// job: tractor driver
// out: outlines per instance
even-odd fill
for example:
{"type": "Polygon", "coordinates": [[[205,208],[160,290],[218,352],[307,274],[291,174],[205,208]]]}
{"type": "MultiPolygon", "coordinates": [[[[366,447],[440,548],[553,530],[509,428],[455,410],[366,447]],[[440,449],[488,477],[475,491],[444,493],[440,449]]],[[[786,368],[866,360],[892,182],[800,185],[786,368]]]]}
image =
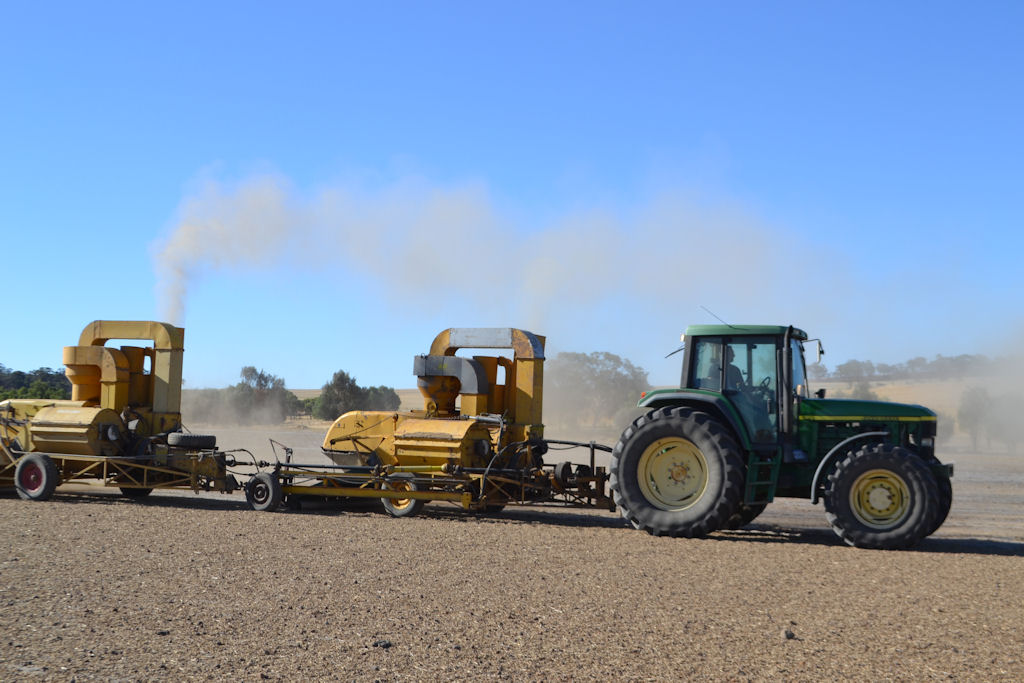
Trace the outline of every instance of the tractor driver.
{"type": "Polygon", "coordinates": [[[738,367],[733,364],[735,356],[733,348],[727,345],[725,349],[726,368],[725,387],[728,390],[741,390],[747,386],[738,367]]]}
{"type": "MultiPolygon", "coordinates": [[[[720,390],[722,386],[722,346],[718,343],[710,344],[706,342],[701,342],[710,353],[710,360],[708,364],[706,374],[699,386],[707,389],[720,390]]],[[[725,390],[740,390],[746,387],[746,383],[740,370],[733,363],[735,355],[734,350],[726,344],[724,353],[725,361],[725,390]]]]}

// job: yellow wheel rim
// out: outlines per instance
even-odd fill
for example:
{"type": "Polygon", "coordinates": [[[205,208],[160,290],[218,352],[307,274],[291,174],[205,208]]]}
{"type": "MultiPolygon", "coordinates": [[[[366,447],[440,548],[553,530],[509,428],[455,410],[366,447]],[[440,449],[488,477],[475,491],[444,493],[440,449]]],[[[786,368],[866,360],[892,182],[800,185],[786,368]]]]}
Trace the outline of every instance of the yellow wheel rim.
{"type": "MultiPolygon", "coordinates": [[[[402,481],[395,481],[393,482],[388,482],[386,487],[394,491],[400,491],[405,492],[415,490],[410,483],[402,481]]],[[[391,500],[392,505],[397,509],[403,509],[411,505],[414,499],[410,498],[395,498],[391,500]]]]}
{"type": "Polygon", "coordinates": [[[642,493],[651,504],[663,510],[676,511],[687,509],[698,501],[706,489],[708,480],[707,463],[700,449],[690,441],[677,437],[668,437],[656,441],[646,448],[638,462],[638,481],[642,493]]]}
{"type": "Polygon", "coordinates": [[[908,486],[902,478],[892,471],[883,469],[875,469],[864,473],[854,482],[850,492],[850,503],[854,514],[860,522],[871,528],[882,529],[893,527],[905,518],[910,508],[910,495],[908,486]]]}

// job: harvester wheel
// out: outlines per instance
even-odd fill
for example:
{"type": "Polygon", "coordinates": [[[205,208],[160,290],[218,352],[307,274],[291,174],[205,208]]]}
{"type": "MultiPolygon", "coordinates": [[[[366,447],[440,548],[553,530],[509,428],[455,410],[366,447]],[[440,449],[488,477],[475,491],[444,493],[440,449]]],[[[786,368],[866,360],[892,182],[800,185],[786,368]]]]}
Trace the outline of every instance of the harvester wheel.
{"type": "Polygon", "coordinates": [[[941,502],[937,484],[926,464],[909,450],[889,444],[871,444],[847,455],[829,475],[824,500],[827,518],[834,532],[849,545],[866,548],[894,549],[912,546],[930,533],[940,512],[941,502]]]}
{"type": "Polygon", "coordinates": [[[573,464],[569,462],[561,462],[556,465],[554,469],[554,477],[556,482],[564,489],[569,488],[570,484],[570,480],[573,476],[573,464]]]}
{"type": "Polygon", "coordinates": [[[216,436],[210,435],[191,434],[179,432],[173,432],[167,435],[167,442],[169,446],[202,450],[203,449],[213,449],[216,445],[216,436]]]}
{"type": "Polygon", "coordinates": [[[766,504],[750,504],[741,503],[737,509],[728,519],[722,528],[732,530],[740,529],[748,525],[766,509],[766,504]]]}
{"type": "Polygon", "coordinates": [[[245,489],[246,499],[253,510],[271,512],[277,510],[281,503],[283,496],[280,482],[275,475],[267,472],[260,472],[253,476],[246,485],[245,489]]]}
{"type": "Polygon", "coordinates": [[[51,458],[43,454],[31,453],[19,458],[15,473],[15,484],[18,495],[25,500],[44,501],[50,498],[59,482],[59,474],[56,467],[51,458]]]}
{"type": "MultiPolygon", "coordinates": [[[[416,515],[428,501],[412,498],[382,498],[381,500],[387,512],[394,517],[406,517],[416,515]]],[[[401,472],[390,475],[382,486],[387,490],[415,492],[419,490],[412,473],[401,472]]]]}
{"type": "Polygon", "coordinates": [[[121,487],[120,490],[122,495],[128,498],[137,499],[145,498],[151,494],[153,490],[152,488],[137,488],[121,487]]]}
{"type": "Polygon", "coordinates": [[[739,506],[743,493],[743,464],[738,447],[728,430],[708,414],[681,407],[664,407],[637,418],[622,434],[612,453],[609,485],[622,516],[635,527],[656,535],[695,537],[704,536],[722,527],[739,506]]]}

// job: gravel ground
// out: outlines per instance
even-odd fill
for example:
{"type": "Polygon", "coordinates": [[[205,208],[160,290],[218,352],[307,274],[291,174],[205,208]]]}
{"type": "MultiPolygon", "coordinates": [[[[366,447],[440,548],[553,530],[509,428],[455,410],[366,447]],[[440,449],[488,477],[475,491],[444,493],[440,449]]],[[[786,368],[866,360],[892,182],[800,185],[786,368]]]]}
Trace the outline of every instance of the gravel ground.
{"type": "Polygon", "coordinates": [[[825,526],[821,507],[798,501],[779,501],[749,529],[698,540],[655,538],[625,527],[620,517],[603,511],[515,508],[493,517],[476,517],[438,503],[427,506],[420,518],[390,519],[374,504],[316,507],[300,513],[254,513],[239,496],[157,494],[139,503],[108,493],[59,492],[50,502],[29,503],[8,494],[0,499],[4,519],[0,580],[3,602],[0,680],[305,680],[432,680],[441,679],[582,680],[911,679],[1024,680],[1024,458],[971,456],[959,460],[950,522],[911,552],[869,551],[845,547],[825,526]]]}

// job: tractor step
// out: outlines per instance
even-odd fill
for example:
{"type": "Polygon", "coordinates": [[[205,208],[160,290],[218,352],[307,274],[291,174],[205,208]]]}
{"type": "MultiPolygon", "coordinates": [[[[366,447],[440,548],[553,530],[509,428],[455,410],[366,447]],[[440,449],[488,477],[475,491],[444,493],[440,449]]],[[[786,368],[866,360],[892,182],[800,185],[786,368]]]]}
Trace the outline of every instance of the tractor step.
{"type": "Polygon", "coordinates": [[[751,453],[748,459],[747,468],[747,475],[744,498],[744,502],[749,505],[756,504],[766,504],[773,501],[775,493],[781,461],[781,454],[777,451],[769,457],[761,453],[751,453]]]}

